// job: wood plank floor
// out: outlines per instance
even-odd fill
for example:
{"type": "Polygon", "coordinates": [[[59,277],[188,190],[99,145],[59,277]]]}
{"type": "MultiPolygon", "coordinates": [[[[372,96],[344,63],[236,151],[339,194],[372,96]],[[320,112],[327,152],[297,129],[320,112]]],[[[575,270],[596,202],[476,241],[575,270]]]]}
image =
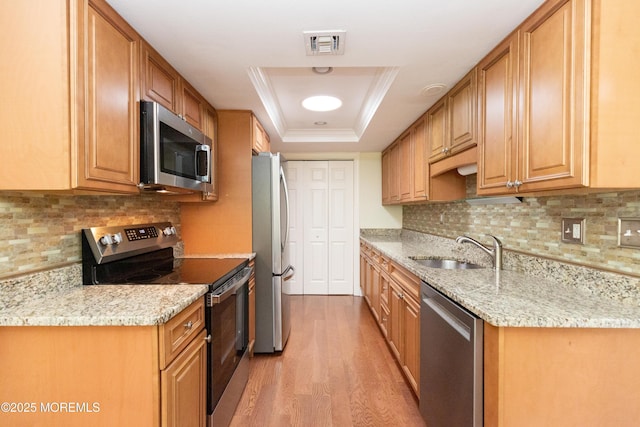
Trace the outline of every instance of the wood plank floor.
{"type": "Polygon", "coordinates": [[[251,361],[251,376],[231,423],[231,427],[260,426],[386,426],[411,426],[424,427],[416,400],[391,354],[363,298],[350,296],[293,296],[291,305],[292,317],[291,336],[282,354],[270,355],[256,354],[251,361]]]}

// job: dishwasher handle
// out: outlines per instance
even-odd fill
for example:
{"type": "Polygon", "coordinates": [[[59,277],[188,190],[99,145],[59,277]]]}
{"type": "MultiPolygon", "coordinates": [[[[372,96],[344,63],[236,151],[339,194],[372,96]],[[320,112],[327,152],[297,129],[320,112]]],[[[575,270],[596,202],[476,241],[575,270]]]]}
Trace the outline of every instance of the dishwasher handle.
{"type": "Polygon", "coordinates": [[[471,341],[471,328],[459,319],[452,313],[432,298],[427,296],[422,301],[437,314],[441,318],[453,328],[457,332],[468,341],[471,341]]]}

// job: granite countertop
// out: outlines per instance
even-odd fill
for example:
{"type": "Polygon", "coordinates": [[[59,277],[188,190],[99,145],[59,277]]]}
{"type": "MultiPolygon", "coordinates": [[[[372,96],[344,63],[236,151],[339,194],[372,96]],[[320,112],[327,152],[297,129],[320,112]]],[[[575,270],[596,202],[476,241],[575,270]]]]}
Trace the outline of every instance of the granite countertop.
{"type": "Polygon", "coordinates": [[[589,287],[574,277],[564,280],[557,277],[547,278],[515,271],[504,270],[497,272],[491,268],[491,259],[479,249],[469,245],[456,244],[449,239],[437,238],[423,241],[399,235],[361,236],[367,243],[482,319],[495,326],[504,327],[568,327],[591,328],[640,328],[640,307],[637,303],[640,291],[634,286],[614,286],[598,283],[600,276],[594,272],[592,276],[587,273],[585,282],[589,281],[589,287]],[[410,259],[410,255],[443,258],[451,258],[480,264],[488,268],[463,270],[448,270],[425,267],[410,259]],[[599,286],[607,291],[598,291],[599,286]],[[621,295],[616,295],[617,289],[621,295]]]}
{"type": "Polygon", "coordinates": [[[25,298],[23,290],[7,288],[16,286],[0,286],[0,326],[142,326],[163,324],[206,293],[208,289],[208,285],[114,285],[84,286],[80,285],[61,289],[54,289],[25,298]]]}

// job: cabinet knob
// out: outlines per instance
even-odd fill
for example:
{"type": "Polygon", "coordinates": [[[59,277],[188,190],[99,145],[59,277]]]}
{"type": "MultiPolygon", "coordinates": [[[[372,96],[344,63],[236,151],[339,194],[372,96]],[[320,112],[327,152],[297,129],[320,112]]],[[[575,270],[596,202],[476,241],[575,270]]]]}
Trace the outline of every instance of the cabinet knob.
{"type": "Polygon", "coordinates": [[[192,321],[188,321],[188,322],[184,324],[184,327],[187,329],[191,329],[193,327],[193,323],[192,321]]]}
{"type": "Polygon", "coordinates": [[[204,339],[207,343],[211,343],[212,339],[212,337],[210,333],[209,335],[207,335],[204,339]]]}
{"type": "Polygon", "coordinates": [[[508,189],[509,187],[509,189],[514,187],[514,183],[513,182],[509,180],[510,181],[507,181],[506,186],[508,189]]]}
{"type": "Polygon", "coordinates": [[[520,187],[523,183],[523,182],[519,180],[515,180],[517,181],[514,181],[513,186],[516,188],[520,187]]]}

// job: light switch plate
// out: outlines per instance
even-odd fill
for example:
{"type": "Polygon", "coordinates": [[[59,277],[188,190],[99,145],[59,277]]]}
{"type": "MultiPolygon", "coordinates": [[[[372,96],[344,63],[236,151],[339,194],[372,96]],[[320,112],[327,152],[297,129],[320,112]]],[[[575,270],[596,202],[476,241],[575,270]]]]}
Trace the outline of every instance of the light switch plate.
{"type": "Polygon", "coordinates": [[[584,240],[585,218],[562,218],[561,241],[565,243],[578,244],[584,244],[584,240]]]}
{"type": "Polygon", "coordinates": [[[636,248],[640,248],[640,218],[618,218],[618,245],[621,247],[636,248]]]}

